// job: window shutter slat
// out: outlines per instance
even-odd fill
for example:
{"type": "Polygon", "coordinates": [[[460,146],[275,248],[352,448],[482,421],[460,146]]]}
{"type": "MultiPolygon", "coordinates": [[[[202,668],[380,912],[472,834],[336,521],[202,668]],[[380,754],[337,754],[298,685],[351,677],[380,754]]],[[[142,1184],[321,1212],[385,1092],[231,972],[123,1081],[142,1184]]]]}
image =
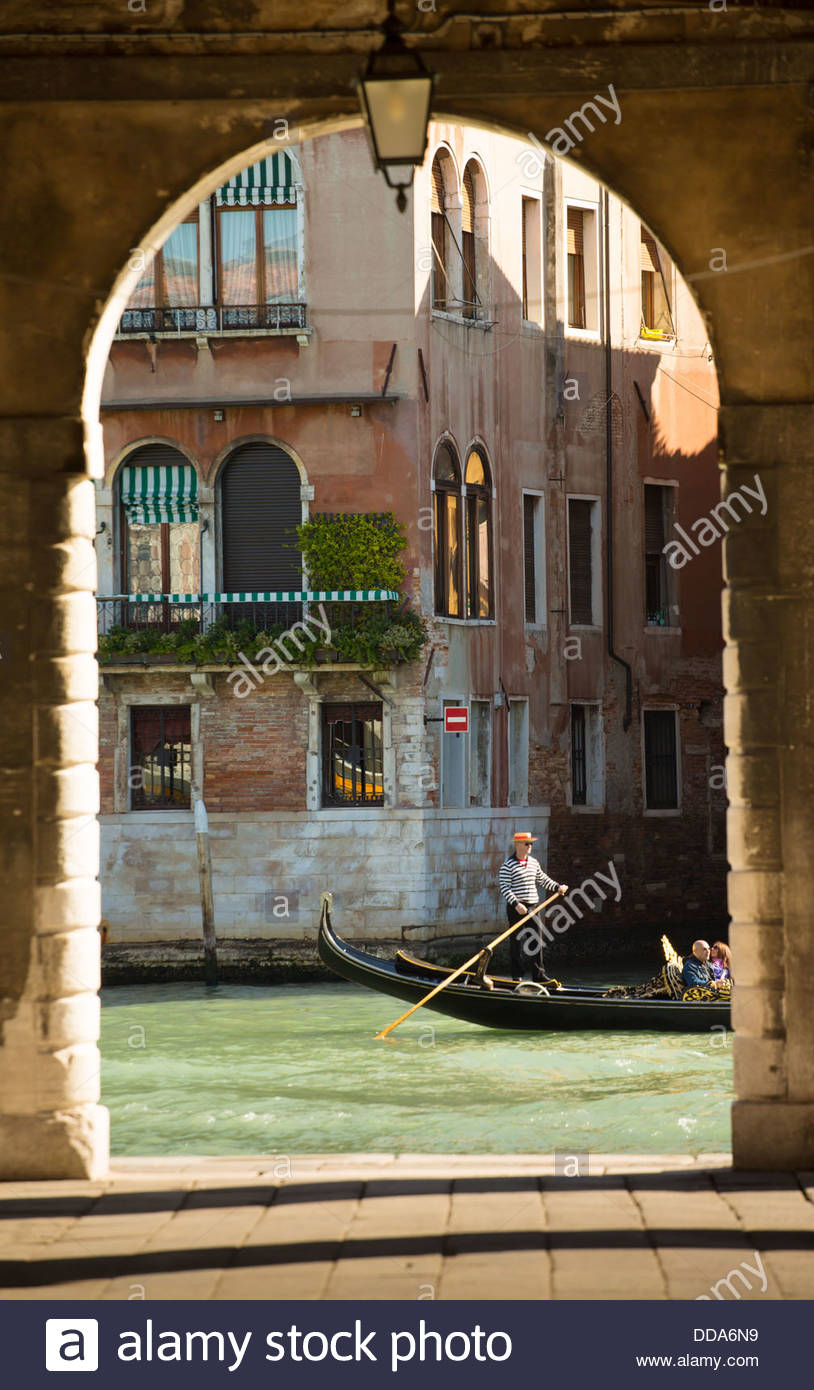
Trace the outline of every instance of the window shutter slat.
{"type": "Polygon", "coordinates": [[[431,211],[437,213],[443,213],[445,204],[443,174],[440,161],[437,157],[433,163],[432,170],[431,211]]]}
{"type": "Polygon", "coordinates": [[[462,232],[467,233],[474,233],[475,228],[474,223],[475,191],[471,169],[468,165],[464,172],[463,185],[462,214],[462,232]]]}
{"type": "Polygon", "coordinates": [[[592,586],[591,501],[579,499],[569,499],[569,568],[571,603],[571,621],[576,624],[590,625],[593,621],[592,586]]]}
{"type": "Polygon", "coordinates": [[[665,545],[664,532],[664,489],[657,485],[645,485],[645,550],[647,554],[661,553],[665,545]]]}
{"type": "Polygon", "coordinates": [[[582,255],[584,242],[583,233],[583,209],[567,207],[567,254],[582,255]]]}
{"type": "Polygon", "coordinates": [[[641,271],[654,272],[660,275],[660,267],[658,250],[654,237],[642,227],[641,232],[640,257],[641,271]]]}

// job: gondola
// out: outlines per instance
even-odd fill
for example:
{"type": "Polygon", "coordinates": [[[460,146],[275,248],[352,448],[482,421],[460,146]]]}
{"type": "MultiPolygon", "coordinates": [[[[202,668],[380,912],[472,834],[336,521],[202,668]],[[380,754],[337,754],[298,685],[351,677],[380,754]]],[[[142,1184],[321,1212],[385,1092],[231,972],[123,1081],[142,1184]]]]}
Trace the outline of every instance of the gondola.
{"type": "MultiPolygon", "coordinates": [[[[601,988],[563,988],[548,994],[518,992],[517,981],[494,976],[494,990],[483,989],[471,976],[463,976],[438,994],[426,1008],[459,1020],[497,1029],[547,1031],[582,1029],[615,1031],[634,1030],[701,1033],[714,1028],[731,1027],[729,1002],[683,1002],[678,999],[605,997],[601,988]]],[[[317,943],[321,961],[340,977],[409,1003],[418,1003],[440,979],[444,969],[410,958],[410,974],[394,962],[386,961],[344,942],[332,928],[329,899],[324,896],[317,943]],[[419,973],[422,966],[426,966],[426,975],[419,973]]]]}

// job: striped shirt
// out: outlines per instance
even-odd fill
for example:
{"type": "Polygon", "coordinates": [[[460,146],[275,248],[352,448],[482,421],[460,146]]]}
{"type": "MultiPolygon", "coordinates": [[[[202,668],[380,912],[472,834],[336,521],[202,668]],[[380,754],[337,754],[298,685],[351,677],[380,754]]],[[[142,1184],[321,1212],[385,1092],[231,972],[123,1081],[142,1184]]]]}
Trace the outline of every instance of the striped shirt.
{"type": "Polygon", "coordinates": [[[545,890],[547,895],[559,891],[559,884],[546,875],[537,859],[530,855],[521,863],[513,853],[505,861],[499,870],[499,887],[502,896],[508,904],[522,902],[532,906],[542,900],[539,889],[545,890]]]}

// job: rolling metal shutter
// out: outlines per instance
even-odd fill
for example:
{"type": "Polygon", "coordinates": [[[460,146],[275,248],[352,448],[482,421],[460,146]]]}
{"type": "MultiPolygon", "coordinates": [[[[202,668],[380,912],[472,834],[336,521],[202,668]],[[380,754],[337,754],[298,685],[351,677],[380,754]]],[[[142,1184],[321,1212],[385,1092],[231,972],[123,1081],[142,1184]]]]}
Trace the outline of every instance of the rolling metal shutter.
{"type": "Polygon", "coordinates": [[[259,442],[240,446],[231,456],[224,468],[221,483],[221,501],[223,548],[223,588],[227,591],[302,589],[302,563],[295,530],[301,522],[300,474],[294,461],[283,449],[271,444],[259,442]]]}

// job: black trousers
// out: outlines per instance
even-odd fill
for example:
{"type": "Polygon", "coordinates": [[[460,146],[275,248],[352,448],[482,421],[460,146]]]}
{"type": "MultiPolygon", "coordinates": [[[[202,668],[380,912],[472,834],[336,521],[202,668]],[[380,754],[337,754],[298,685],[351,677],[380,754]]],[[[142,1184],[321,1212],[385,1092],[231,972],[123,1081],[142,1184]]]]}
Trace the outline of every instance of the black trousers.
{"type": "MultiPolygon", "coordinates": [[[[512,977],[517,978],[529,977],[536,980],[546,978],[543,957],[542,919],[530,918],[527,923],[509,938],[512,977]]],[[[518,909],[516,905],[507,904],[507,921],[511,925],[527,915],[528,908],[518,909]]]]}

